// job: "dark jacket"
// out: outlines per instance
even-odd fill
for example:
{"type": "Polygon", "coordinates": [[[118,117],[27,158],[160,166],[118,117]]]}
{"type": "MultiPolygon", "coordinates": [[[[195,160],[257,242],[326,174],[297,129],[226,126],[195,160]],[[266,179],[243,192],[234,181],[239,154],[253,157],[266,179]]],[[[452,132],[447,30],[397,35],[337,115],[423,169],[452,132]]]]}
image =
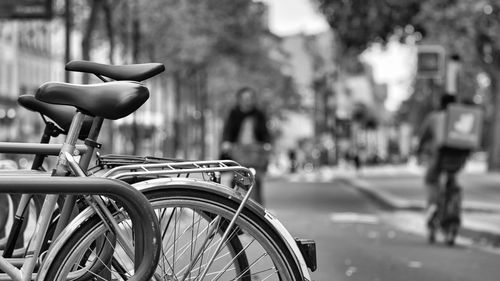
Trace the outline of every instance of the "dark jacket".
{"type": "Polygon", "coordinates": [[[258,109],[254,109],[248,112],[243,112],[237,107],[230,111],[230,113],[224,125],[222,140],[234,143],[238,141],[238,139],[243,121],[247,118],[254,118],[254,135],[257,141],[261,143],[270,143],[271,139],[271,136],[267,126],[267,120],[265,115],[262,111],[258,109]]]}

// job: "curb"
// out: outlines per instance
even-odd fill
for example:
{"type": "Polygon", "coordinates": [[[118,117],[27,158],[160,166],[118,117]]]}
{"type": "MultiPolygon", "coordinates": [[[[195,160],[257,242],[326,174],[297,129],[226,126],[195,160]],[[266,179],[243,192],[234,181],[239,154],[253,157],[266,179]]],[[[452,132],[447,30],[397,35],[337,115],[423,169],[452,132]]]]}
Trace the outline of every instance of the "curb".
{"type": "MultiPolygon", "coordinates": [[[[368,182],[354,178],[342,177],[334,179],[336,180],[352,186],[375,202],[386,211],[405,211],[422,212],[425,208],[423,203],[403,199],[372,187],[368,182]]],[[[459,235],[475,241],[497,247],[500,246],[500,228],[496,227],[492,227],[485,224],[474,224],[464,222],[459,232],[459,235]]],[[[497,209],[493,210],[489,208],[478,207],[474,206],[470,206],[463,209],[464,212],[470,212],[493,213],[498,214],[499,210],[497,209]]]]}
{"type": "Polygon", "coordinates": [[[424,206],[420,203],[402,199],[392,195],[390,193],[374,189],[368,182],[362,180],[351,178],[343,177],[339,177],[334,180],[350,185],[354,187],[359,191],[376,202],[381,207],[386,210],[392,211],[401,210],[416,211],[420,211],[424,210],[424,206]]]}

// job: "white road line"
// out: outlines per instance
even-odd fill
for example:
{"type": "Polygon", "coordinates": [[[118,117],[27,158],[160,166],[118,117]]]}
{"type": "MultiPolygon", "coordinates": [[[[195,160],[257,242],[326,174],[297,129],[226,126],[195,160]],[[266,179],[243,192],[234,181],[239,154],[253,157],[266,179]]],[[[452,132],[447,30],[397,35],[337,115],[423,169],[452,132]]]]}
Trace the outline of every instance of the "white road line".
{"type": "Polygon", "coordinates": [[[358,213],[346,212],[344,213],[331,213],[330,216],[330,220],[335,223],[353,223],[374,224],[378,224],[380,221],[379,217],[375,215],[358,213]]]}

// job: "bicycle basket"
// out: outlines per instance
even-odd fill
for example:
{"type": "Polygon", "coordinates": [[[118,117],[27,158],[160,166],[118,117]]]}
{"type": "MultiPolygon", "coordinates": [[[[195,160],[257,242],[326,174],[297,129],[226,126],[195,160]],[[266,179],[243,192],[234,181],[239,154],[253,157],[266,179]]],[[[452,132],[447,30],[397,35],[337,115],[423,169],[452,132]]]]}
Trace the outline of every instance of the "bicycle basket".
{"type": "Polygon", "coordinates": [[[255,144],[257,145],[234,145],[231,151],[231,155],[234,161],[238,162],[240,165],[253,168],[257,170],[266,170],[268,164],[269,158],[269,151],[265,150],[262,145],[255,144]]]}

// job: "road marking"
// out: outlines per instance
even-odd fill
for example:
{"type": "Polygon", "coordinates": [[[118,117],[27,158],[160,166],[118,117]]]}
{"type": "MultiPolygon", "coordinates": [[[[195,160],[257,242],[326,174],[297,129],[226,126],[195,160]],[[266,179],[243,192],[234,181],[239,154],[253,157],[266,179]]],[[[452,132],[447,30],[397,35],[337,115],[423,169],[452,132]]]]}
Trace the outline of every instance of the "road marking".
{"type": "Polygon", "coordinates": [[[422,266],[422,262],[418,261],[411,261],[408,263],[408,267],[413,268],[421,268],[422,266]]]}
{"type": "Polygon", "coordinates": [[[352,276],[355,272],[356,274],[357,268],[353,266],[350,266],[346,271],[345,273],[346,275],[347,276],[349,277],[352,276]]]}
{"type": "Polygon", "coordinates": [[[330,214],[330,220],[335,223],[356,223],[373,224],[377,224],[381,221],[380,220],[377,216],[369,214],[354,213],[350,212],[346,212],[344,213],[334,213],[330,214]]]}

